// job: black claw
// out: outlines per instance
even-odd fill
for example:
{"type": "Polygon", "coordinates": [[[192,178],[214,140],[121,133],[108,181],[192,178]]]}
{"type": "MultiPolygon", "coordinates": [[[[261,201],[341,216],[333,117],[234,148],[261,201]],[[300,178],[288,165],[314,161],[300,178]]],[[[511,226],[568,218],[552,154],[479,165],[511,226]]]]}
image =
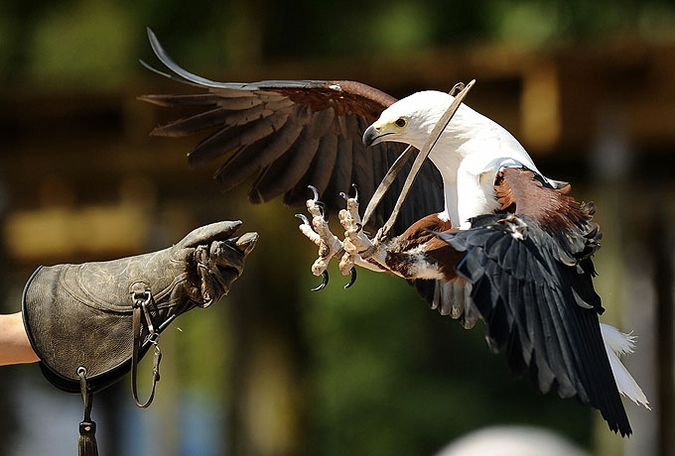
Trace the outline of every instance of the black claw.
{"type": "MultiPolygon", "coordinates": [[[[354,195],[353,200],[354,198],[357,202],[359,198],[358,186],[356,184],[352,184],[352,186],[354,190],[354,195]]],[[[340,192],[339,194],[343,199],[347,200],[353,197],[350,196],[350,195],[345,192],[340,192]]]]}
{"type": "Polygon", "coordinates": [[[319,194],[318,190],[315,186],[311,185],[308,185],[308,188],[312,191],[314,204],[315,204],[320,207],[324,220],[327,222],[329,217],[328,214],[328,209],[326,205],[326,204],[321,201],[318,200],[319,196],[319,194]]]}
{"type": "Polygon", "coordinates": [[[311,289],[312,292],[317,292],[323,290],[326,286],[328,284],[329,278],[328,272],[325,269],[322,273],[322,282],[316,287],[311,289]]]}
{"type": "Polygon", "coordinates": [[[354,188],[355,196],[354,194],[354,198],[357,202],[359,199],[359,193],[357,184],[353,183],[352,186],[354,188]]]}
{"type": "Polygon", "coordinates": [[[349,288],[356,282],[357,276],[357,271],[355,267],[352,267],[350,271],[351,272],[351,276],[350,280],[344,287],[344,289],[348,289],[349,288]]]}
{"type": "Polygon", "coordinates": [[[308,185],[308,188],[312,191],[314,200],[317,201],[319,197],[319,193],[317,188],[316,187],[312,185],[308,185]]]}
{"type": "Polygon", "coordinates": [[[296,217],[302,220],[303,223],[309,225],[310,223],[307,217],[303,214],[297,213],[299,214],[295,214],[295,218],[296,217]]]}
{"type": "Polygon", "coordinates": [[[316,200],[315,203],[320,209],[322,213],[322,215],[325,221],[328,222],[329,218],[328,213],[328,209],[326,205],[326,204],[321,201],[316,200]]]}

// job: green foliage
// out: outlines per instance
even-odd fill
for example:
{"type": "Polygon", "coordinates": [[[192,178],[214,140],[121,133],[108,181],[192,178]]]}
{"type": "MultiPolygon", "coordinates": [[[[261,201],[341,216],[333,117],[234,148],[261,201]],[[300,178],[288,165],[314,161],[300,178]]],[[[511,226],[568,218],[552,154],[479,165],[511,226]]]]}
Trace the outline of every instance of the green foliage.
{"type": "Polygon", "coordinates": [[[67,85],[89,86],[96,88],[104,88],[114,85],[119,85],[128,79],[129,70],[135,62],[129,58],[133,51],[134,35],[134,22],[129,12],[112,2],[100,1],[82,2],[46,14],[37,21],[29,50],[29,72],[31,79],[57,85],[67,81],[67,85]]]}

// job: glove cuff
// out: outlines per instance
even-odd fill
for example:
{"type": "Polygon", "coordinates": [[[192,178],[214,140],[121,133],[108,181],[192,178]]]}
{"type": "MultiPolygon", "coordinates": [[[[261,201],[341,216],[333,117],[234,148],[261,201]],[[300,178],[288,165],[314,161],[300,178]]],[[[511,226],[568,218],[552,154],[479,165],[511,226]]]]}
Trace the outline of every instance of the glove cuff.
{"type": "MultiPolygon", "coordinates": [[[[80,393],[80,382],[77,372],[78,368],[85,367],[87,372],[87,382],[92,393],[108,387],[122,378],[130,370],[134,343],[139,341],[138,356],[139,361],[153,344],[147,338],[149,328],[145,324],[135,340],[133,330],[134,300],[129,292],[111,302],[100,298],[107,293],[104,286],[94,290],[88,288],[82,279],[88,277],[92,264],[95,268],[100,264],[91,263],[80,265],[41,266],[32,274],[24,289],[22,303],[24,323],[29,340],[40,361],[41,370],[48,381],[58,388],[68,392],[80,393]]],[[[154,320],[154,333],[159,334],[179,314],[193,307],[193,303],[170,300],[159,305],[155,304],[156,294],[146,308],[154,320]]],[[[167,295],[160,290],[157,295],[167,295]]]]}

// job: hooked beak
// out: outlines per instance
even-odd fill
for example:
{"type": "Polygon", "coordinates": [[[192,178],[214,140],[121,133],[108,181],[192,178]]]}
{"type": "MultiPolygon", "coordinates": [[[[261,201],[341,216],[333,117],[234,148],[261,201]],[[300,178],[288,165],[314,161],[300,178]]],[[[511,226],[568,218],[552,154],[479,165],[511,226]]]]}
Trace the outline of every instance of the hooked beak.
{"type": "Polygon", "coordinates": [[[382,134],[373,126],[375,125],[370,125],[365,131],[362,138],[363,143],[366,147],[370,147],[374,145],[378,144],[383,141],[383,137],[388,134],[382,134]]]}

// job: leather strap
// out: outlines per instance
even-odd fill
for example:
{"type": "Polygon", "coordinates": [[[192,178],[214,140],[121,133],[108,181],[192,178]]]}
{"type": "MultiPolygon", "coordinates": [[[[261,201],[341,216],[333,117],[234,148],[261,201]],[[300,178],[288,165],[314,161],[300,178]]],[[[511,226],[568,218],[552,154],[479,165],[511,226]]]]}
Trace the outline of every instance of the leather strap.
{"type": "Polygon", "coordinates": [[[132,321],[133,341],[133,345],[131,365],[131,383],[132,395],[135,403],[138,407],[143,408],[149,407],[154,399],[157,382],[160,380],[159,368],[162,355],[157,339],[160,333],[155,330],[148,308],[148,304],[152,301],[152,297],[149,287],[145,284],[137,282],[131,286],[131,292],[133,303],[133,317],[132,321]],[[143,320],[144,318],[149,334],[145,342],[153,343],[154,347],[152,385],[151,391],[148,398],[145,402],[141,402],[138,397],[137,384],[137,373],[141,350],[144,343],[143,338],[143,320]]]}
{"type": "Polygon", "coordinates": [[[87,370],[84,366],[80,366],[77,370],[77,374],[79,378],[80,386],[84,409],[83,414],[83,419],[79,424],[78,451],[78,456],[98,456],[98,449],[95,435],[96,429],[96,423],[91,418],[91,411],[93,400],[93,394],[90,392],[86,376],[87,370]]]}

